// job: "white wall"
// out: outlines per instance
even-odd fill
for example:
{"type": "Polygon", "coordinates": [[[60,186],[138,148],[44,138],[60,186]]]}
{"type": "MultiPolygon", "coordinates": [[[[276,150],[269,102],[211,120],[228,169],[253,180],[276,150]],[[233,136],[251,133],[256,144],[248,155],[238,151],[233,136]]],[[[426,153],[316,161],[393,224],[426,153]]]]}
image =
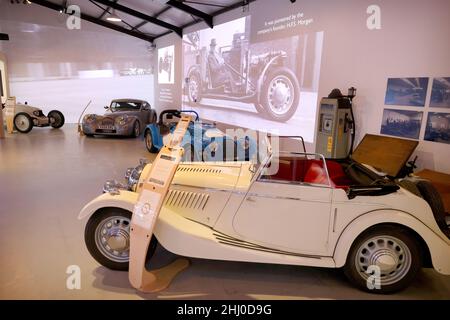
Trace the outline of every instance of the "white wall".
{"type": "Polygon", "coordinates": [[[83,109],[90,100],[93,100],[87,112],[104,113],[103,106],[108,105],[113,98],[134,98],[146,100],[153,104],[153,91],[152,58],[150,43],[85,21],[81,21],[81,30],[69,30],[66,26],[66,15],[35,5],[10,4],[9,1],[0,1],[0,30],[10,35],[10,41],[3,41],[1,48],[8,58],[10,85],[10,94],[17,97],[18,101],[42,108],[45,113],[55,108],[62,111],[68,123],[76,123],[83,109]],[[126,72],[133,71],[141,75],[126,75],[126,72]]]}
{"type": "MultiPolygon", "coordinates": [[[[358,89],[355,106],[358,143],[366,133],[379,134],[382,118],[387,81],[388,77],[450,77],[450,21],[449,17],[450,1],[446,0],[326,0],[314,1],[298,0],[294,5],[287,1],[277,1],[265,0],[259,0],[250,4],[250,12],[244,12],[239,8],[215,18],[213,23],[218,24],[250,14],[254,16],[277,16],[277,11],[288,12],[304,11],[305,15],[315,20],[311,25],[304,28],[304,32],[324,31],[324,42],[319,87],[319,97],[327,96],[333,88],[340,88],[345,94],[347,87],[354,86],[358,89]],[[381,30],[368,30],[366,23],[368,6],[374,4],[381,7],[381,30]]],[[[425,111],[417,154],[419,167],[450,173],[450,145],[422,140],[429,108],[425,107],[418,111],[425,111]]],[[[185,33],[207,27],[203,22],[185,30],[185,33]]],[[[429,104],[432,80],[430,83],[426,105],[429,104]]],[[[417,107],[399,107],[405,110],[419,110],[417,107]]]]}

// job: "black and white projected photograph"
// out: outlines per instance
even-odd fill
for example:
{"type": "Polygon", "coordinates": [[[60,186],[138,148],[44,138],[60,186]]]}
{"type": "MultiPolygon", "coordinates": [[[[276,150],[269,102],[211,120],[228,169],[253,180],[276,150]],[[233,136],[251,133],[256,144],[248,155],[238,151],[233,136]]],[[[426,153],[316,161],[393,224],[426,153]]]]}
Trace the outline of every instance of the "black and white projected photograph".
{"type": "Polygon", "coordinates": [[[174,63],[175,63],[174,56],[174,45],[158,49],[158,84],[174,84],[174,68],[175,70],[174,63]]]}
{"type": "Polygon", "coordinates": [[[431,94],[430,107],[445,108],[450,108],[450,77],[443,77],[439,78],[434,78],[432,88],[431,94]]]}
{"type": "Polygon", "coordinates": [[[385,99],[385,104],[388,105],[413,106],[423,107],[425,103],[427,92],[428,83],[429,79],[425,77],[419,78],[389,78],[387,83],[387,87],[385,99]]]}
{"type": "Polygon", "coordinates": [[[382,134],[400,137],[405,138],[415,139],[419,139],[421,125],[423,114],[423,112],[405,110],[393,109],[384,109],[383,115],[381,129],[380,133],[382,134]]]}
{"type": "Polygon", "coordinates": [[[183,40],[184,66],[183,107],[187,109],[193,108],[205,119],[213,119],[236,126],[253,129],[267,131],[283,135],[302,135],[305,140],[312,143],[315,129],[318,84],[323,36],[323,32],[313,32],[309,34],[302,34],[255,43],[251,43],[250,17],[244,17],[216,26],[212,29],[204,29],[184,35],[183,40]]]}
{"type": "Polygon", "coordinates": [[[428,116],[425,134],[424,140],[450,144],[450,113],[443,113],[429,112],[428,116]]]}

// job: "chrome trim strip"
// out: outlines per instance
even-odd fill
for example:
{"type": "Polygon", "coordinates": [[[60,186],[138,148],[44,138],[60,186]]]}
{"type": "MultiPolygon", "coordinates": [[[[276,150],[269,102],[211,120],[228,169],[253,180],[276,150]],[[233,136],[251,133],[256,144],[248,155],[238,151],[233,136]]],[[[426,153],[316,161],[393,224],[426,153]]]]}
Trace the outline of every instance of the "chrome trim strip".
{"type": "Polygon", "coordinates": [[[212,234],[215,236],[219,243],[248,249],[265,252],[282,254],[286,255],[302,257],[309,258],[318,259],[322,259],[322,256],[315,255],[311,255],[295,253],[287,251],[279,250],[255,244],[242,240],[233,238],[227,235],[222,235],[215,232],[212,234]]]}

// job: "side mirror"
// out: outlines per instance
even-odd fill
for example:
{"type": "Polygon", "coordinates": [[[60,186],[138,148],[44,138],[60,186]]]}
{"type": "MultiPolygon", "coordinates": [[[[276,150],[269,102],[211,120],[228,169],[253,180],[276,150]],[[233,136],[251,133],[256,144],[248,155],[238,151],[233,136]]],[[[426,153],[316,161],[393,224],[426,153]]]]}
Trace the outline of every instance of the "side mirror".
{"type": "Polygon", "coordinates": [[[109,106],[104,106],[104,109],[109,109],[109,106]]]}

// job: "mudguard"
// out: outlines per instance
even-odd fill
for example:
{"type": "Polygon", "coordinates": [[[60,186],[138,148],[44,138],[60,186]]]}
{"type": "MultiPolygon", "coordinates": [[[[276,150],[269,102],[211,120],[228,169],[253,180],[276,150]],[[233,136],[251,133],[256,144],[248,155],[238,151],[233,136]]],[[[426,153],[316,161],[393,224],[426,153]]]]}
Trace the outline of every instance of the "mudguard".
{"type": "Polygon", "coordinates": [[[334,260],[338,268],[344,266],[352,244],[360,234],[369,228],[378,224],[385,224],[389,223],[402,225],[416,232],[425,242],[429,249],[434,269],[441,274],[450,275],[450,240],[446,238],[444,234],[438,234],[429,228],[419,220],[406,212],[389,210],[377,210],[365,214],[355,219],[344,229],[339,238],[334,251],[334,260]]]}
{"type": "Polygon", "coordinates": [[[119,194],[115,195],[108,193],[104,193],[94,199],[84,206],[80,212],[78,216],[79,220],[89,217],[97,211],[97,210],[108,207],[114,207],[123,209],[129,211],[133,213],[134,205],[137,201],[138,197],[138,193],[124,190],[120,190],[119,194]]]}
{"type": "Polygon", "coordinates": [[[152,136],[153,145],[159,150],[161,149],[164,144],[163,143],[163,137],[160,135],[158,125],[155,123],[154,123],[147,125],[147,126],[146,130],[150,130],[151,138],[152,136]]]}
{"type": "Polygon", "coordinates": [[[261,91],[265,76],[268,74],[269,70],[269,69],[275,61],[284,57],[281,55],[277,55],[269,60],[269,61],[263,69],[257,81],[257,89],[256,87],[257,94],[257,102],[259,105],[261,98],[261,91]]]}

